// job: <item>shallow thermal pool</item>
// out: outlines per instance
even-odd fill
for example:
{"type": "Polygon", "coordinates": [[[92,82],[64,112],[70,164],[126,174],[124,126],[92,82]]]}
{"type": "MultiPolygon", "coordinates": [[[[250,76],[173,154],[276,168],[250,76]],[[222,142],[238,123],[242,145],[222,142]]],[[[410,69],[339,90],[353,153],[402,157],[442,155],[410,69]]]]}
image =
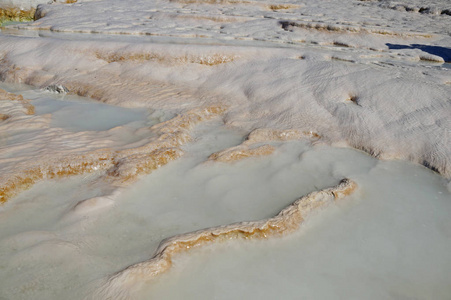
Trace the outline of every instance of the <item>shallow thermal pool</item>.
{"type": "MultiPolygon", "coordinates": [[[[358,181],[359,189],[357,193],[307,220],[299,232],[294,235],[268,241],[232,241],[191,251],[178,257],[172,270],[138,290],[134,296],[138,299],[235,299],[239,298],[270,299],[448,299],[451,294],[450,276],[451,262],[451,223],[449,216],[451,209],[451,198],[440,177],[423,168],[400,162],[375,162],[352,150],[325,148],[315,150],[311,149],[302,155],[298,164],[317,165],[314,173],[320,174],[326,178],[342,175],[348,176],[358,181]]],[[[301,184],[313,174],[302,171],[295,175],[301,184]]]]}
{"type": "Polygon", "coordinates": [[[82,299],[91,294],[105,278],[132,264],[149,259],[162,239],[178,234],[213,226],[270,217],[298,198],[312,191],[334,185],[347,176],[359,184],[358,192],[308,219],[297,234],[265,241],[235,241],[194,250],[176,257],[173,269],[154,280],[136,282],[131,291],[131,299],[234,299],[239,298],[282,299],[388,299],[424,298],[445,299],[450,295],[451,259],[451,198],[444,179],[424,167],[397,161],[379,161],[361,152],[302,141],[276,144],[276,153],[266,157],[248,159],[232,164],[205,162],[209,154],[243,142],[243,133],[226,128],[219,122],[213,121],[195,128],[195,141],[185,146],[185,156],[146,176],[114,197],[114,204],[94,211],[76,211],[78,201],[95,197],[109,197],[110,188],[97,180],[98,174],[41,182],[0,207],[0,299],[82,299]]]}
{"type": "Polygon", "coordinates": [[[104,131],[119,126],[126,125],[137,128],[152,125],[162,121],[162,112],[157,113],[151,110],[143,108],[124,108],[94,101],[88,98],[72,95],[60,94],[40,89],[36,89],[26,85],[20,84],[6,84],[0,82],[0,88],[10,92],[20,93],[27,99],[33,100],[31,102],[35,108],[37,115],[51,114],[51,126],[60,128],[70,131],[104,131]]]}

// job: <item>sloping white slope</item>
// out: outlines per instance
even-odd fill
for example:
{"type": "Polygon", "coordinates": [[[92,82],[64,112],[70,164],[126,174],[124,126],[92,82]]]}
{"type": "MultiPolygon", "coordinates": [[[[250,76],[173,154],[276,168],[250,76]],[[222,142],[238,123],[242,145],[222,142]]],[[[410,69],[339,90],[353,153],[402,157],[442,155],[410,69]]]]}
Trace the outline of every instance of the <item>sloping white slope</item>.
{"type": "Polygon", "coordinates": [[[343,54],[343,49],[336,50],[316,48],[289,49],[150,44],[142,43],[90,42],[0,37],[5,46],[0,51],[0,78],[5,81],[26,83],[43,87],[52,84],[64,84],[70,92],[93,97],[101,101],[118,105],[184,110],[193,107],[219,104],[227,107],[226,123],[249,131],[258,128],[297,129],[316,132],[325,142],[358,148],[380,158],[405,159],[425,165],[448,177],[451,173],[450,161],[451,157],[450,127],[451,117],[451,78],[449,70],[428,63],[416,62],[413,54],[401,52],[394,56],[387,53],[381,53],[381,57],[368,57],[368,51],[343,54]]]}
{"type": "Polygon", "coordinates": [[[148,45],[144,37],[133,44],[119,37],[112,39],[123,42],[64,42],[52,40],[28,40],[0,37],[3,46],[0,50],[0,78],[5,81],[20,82],[41,86],[57,83],[66,85],[70,92],[90,96],[102,101],[119,105],[181,108],[180,102],[190,107],[214,102],[228,105],[227,123],[250,130],[260,127],[295,128],[316,132],[330,142],[362,149],[378,157],[406,159],[423,164],[449,177],[451,153],[450,131],[451,107],[450,71],[427,63],[451,61],[450,17],[446,12],[448,1],[423,2],[363,1],[306,1],[300,2],[175,0],[169,1],[98,1],[80,0],[76,3],[41,5],[38,9],[39,20],[29,24],[11,26],[15,28],[74,33],[79,32],[158,36],[153,41],[195,44],[215,44],[211,47],[198,46],[148,45]],[[217,43],[228,45],[246,45],[259,47],[217,47],[217,43]],[[288,47],[293,50],[272,49],[278,46],[288,47]],[[171,97],[173,91],[183,97],[171,97]]]}

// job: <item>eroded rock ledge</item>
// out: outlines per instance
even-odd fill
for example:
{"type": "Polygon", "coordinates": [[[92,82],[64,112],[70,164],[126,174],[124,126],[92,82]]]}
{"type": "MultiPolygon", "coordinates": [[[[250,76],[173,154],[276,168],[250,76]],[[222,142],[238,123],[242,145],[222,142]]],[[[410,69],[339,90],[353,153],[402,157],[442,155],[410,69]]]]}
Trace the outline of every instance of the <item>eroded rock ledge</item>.
{"type": "MultiPolygon", "coordinates": [[[[11,93],[8,92],[2,89],[0,89],[0,101],[4,100],[7,101],[15,101],[20,104],[22,108],[19,113],[17,112],[13,112],[9,111],[9,113],[15,114],[20,114],[22,113],[28,115],[32,115],[35,113],[35,109],[28,99],[24,99],[22,95],[18,95],[11,93]]],[[[4,109],[1,105],[0,108],[3,112],[4,109]]]]}
{"type": "Polygon", "coordinates": [[[257,129],[251,132],[242,144],[214,153],[208,158],[208,161],[223,162],[232,162],[251,157],[265,156],[274,153],[275,147],[266,143],[271,142],[281,142],[294,140],[298,140],[304,138],[312,140],[316,140],[321,137],[316,133],[311,131],[307,132],[294,129],[284,130],[279,130],[267,128],[260,128],[262,129],[257,129]]]}
{"type": "Polygon", "coordinates": [[[313,192],[297,200],[282,210],[275,216],[271,218],[253,222],[241,222],[228,225],[215,227],[175,236],[162,241],[152,258],[147,261],[133,265],[110,277],[104,285],[93,295],[94,299],[129,299],[129,294],[134,285],[146,280],[151,279],[168,270],[171,266],[173,256],[181,252],[187,251],[192,248],[203,246],[231,239],[260,239],[280,236],[286,234],[293,232],[298,229],[301,223],[313,212],[349,195],[357,188],[357,184],[353,181],[349,179],[343,179],[337,186],[319,191],[313,192]]]}
{"type": "Polygon", "coordinates": [[[88,150],[82,154],[62,154],[56,157],[44,156],[35,158],[31,164],[27,161],[22,169],[18,163],[15,168],[9,172],[5,170],[0,176],[0,204],[5,202],[22,191],[29,188],[40,180],[58,178],[89,173],[97,171],[105,172],[102,178],[115,186],[122,186],[127,185],[135,181],[139,175],[147,174],[171,161],[181,157],[184,153],[181,146],[191,140],[190,131],[195,125],[221,115],[225,109],[219,106],[209,106],[188,111],[169,120],[155,125],[149,129],[156,136],[144,145],[136,148],[114,149],[107,148],[94,150],[88,150]]]}

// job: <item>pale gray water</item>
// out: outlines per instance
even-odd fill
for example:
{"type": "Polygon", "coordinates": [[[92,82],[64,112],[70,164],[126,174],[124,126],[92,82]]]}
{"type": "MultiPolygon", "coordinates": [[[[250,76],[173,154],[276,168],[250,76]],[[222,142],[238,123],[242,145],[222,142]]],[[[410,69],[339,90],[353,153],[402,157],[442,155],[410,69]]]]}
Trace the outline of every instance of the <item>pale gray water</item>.
{"type": "MultiPolygon", "coordinates": [[[[450,278],[451,274],[451,219],[451,196],[441,177],[422,167],[400,162],[378,162],[371,158],[364,159],[364,155],[351,150],[326,147],[306,152],[298,162],[293,161],[294,165],[303,164],[304,168],[290,177],[293,181],[289,189],[296,189],[295,180],[300,185],[312,177],[320,175],[324,180],[330,176],[346,176],[358,181],[359,187],[357,193],[309,220],[298,233],[288,237],[267,241],[250,242],[246,241],[230,242],[195,250],[176,259],[173,269],[153,282],[148,283],[132,296],[137,299],[366,299],[448,299],[451,294],[450,278]]],[[[272,181],[264,181],[260,188],[262,192],[272,181]]],[[[252,206],[257,210],[263,209],[258,202],[252,206]]],[[[286,198],[273,198],[277,202],[286,198]]],[[[263,204],[267,209],[270,205],[263,204]]]]}
{"type": "Polygon", "coordinates": [[[144,108],[127,108],[101,103],[91,99],[72,95],[65,95],[38,89],[26,85],[16,84],[8,84],[0,82],[0,88],[10,92],[14,92],[22,94],[24,98],[29,99],[35,108],[36,115],[40,115],[51,114],[51,126],[61,128],[70,131],[104,131],[119,126],[127,125],[136,128],[148,126],[148,127],[167,119],[172,115],[169,113],[159,112],[144,108]]]}

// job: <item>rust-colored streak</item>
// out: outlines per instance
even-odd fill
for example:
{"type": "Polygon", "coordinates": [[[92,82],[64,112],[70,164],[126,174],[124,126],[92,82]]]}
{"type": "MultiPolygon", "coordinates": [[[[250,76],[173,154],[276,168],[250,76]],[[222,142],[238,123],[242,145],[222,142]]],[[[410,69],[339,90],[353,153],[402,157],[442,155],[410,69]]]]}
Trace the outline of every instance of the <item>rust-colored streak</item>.
{"type": "Polygon", "coordinates": [[[159,53],[134,53],[124,52],[106,53],[99,51],[94,52],[94,54],[97,59],[103,60],[109,63],[118,62],[134,62],[151,61],[156,62],[162,64],[186,64],[190,63],[211,66],[228,63],[234,61],[237,57],[233,55],[219,54],[217,53],[209,55],[201,55],[199,56],[191,55],[173,56],[165,54],[159,53]]]}
{"type": "Polygon", "coordinates": [[[300,6],[301,5],[291,4],[274,4],[270,5],[267,5],[268,9],[276,11],[279,10],[285,10],[299,8],[300,6]]]}
{"type": "Polygon", "coordinates": [[[251,157],[266,156],[274,153],[275,147],[268,144],[256,145],[260,143],[289,141],[302,139],[306,138],[312,140],[316,140],[321,137],[316,133],[311,131],[307,132],[294,129],[284,130],[279,130],[264,128],[254,130],[250,133],[245,141],[242,144],[211,154],[207,161],[224,162],[234,162],[251,157]]]}
{"type": "Polygon", "coordinates": [[[0,24],[9,21],[17,21],[21,22],[26,21],[31,21],[33,20],[36,9],[34,8],[28,10],[24,10],[16,7],[13,7],[9,8],[0,8],[0,24]]]}
{"type": "Polygon", "coordinates": [[[11,93],[8,92],[2,89],[0,89],[0,100],[4,100],[17,101],[22,105],[24,109],[24,113],[28,115],[33,115],[35,112],[35,108],[30,102],[30,100],[26,99],[24,99],[22,95],[18,95],[11,93]]]}
{"type": "Polygon", "coordinates": [[[0,113],[0,121],[4,121],[10,118],[11,116],[7,114],[4,114],[0,113]]]}
{"type": "Polygon", "coordinates": [[[265,145],[258,147],[250,149],[248,147],[240,145],[223,151],[212,154],[207,160],[212,160],[218,162],[232,162],[241,160],[247,158],[251,157],[266,156],[274,153],[275,149],[272,145],[265,145]]]}

